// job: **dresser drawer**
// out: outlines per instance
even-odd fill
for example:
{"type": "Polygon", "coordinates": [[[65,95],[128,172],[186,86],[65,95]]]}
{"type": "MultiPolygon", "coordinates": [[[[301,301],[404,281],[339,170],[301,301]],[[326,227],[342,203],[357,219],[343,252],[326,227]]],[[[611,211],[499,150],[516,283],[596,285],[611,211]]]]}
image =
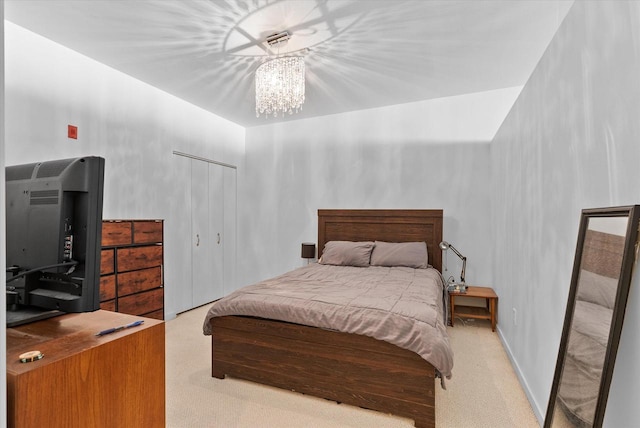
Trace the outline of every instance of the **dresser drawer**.
{"type": "Polygon", "coordinates": [[[117,248],[117,271],[122,272],[153,267],[162,265],[163,253],[162,245],[152,245],[152,246],[121,248],[117,248]]]}
{"type": "Polygon", "coordinates": [[[147,318],[151,318],[160,320],[164,320],[164,311],[163,309],[152,312],[144,314],[145,317],[147,318]]]}
{"type": "Polygon", "coordinates": [[[156,289],[123,297],[118,299],[118,311],[123,313],[135,315],[141,315],[156,311],[163,309],[164,299],[164,291],[162,288],[156,289]]]}
{"type": "Polygon", "coordinates": [[[102,249],[101,252],[101,262],[100,273],[101,275],[110,274],[115,271],[114,262],[114,249],[102,249]]]}
{"type": "Polygon", "coordinates": [[[113,299],[116,297],[116,279],[115,275],[108,275],[100,277],[100,300],[101,302],[113,299]]]}
{"type": "Polygon", "coordinates": [[[132,243],[132,223],[129,221],[103,221],[102,226],[102,247],[108,246],[125,245],[132,243]]]}
{"type": "Polygon", "coordinates": [[[137,244],[154,243],[163,242],[163,223],[160,221],[137,221],[133,223],[133,242],[137,244]]]}
{"type": "Polygon", "coordinates": [[[154,267],[151,268],[127,272],[118,274],[118,296],[123,296],[152,289],[157,288],[162,286],[162,267],[154,267]]]}
{"type": "Polygon", "coordinates": [[[100,303],[100,309],[113,312],[116,312],[115,303],[115,299],[113,300],[111,300],[103,302],[100,303]]]}

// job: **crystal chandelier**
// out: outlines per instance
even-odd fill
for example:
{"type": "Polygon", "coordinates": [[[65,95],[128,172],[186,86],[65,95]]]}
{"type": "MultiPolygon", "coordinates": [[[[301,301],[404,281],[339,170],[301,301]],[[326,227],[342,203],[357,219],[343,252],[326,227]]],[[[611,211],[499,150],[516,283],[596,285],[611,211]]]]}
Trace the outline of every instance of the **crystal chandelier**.
{"type": "MultiPolygon", "coordinates": [[[[256,97],[256,114],[257,118],[262,114],[277,116],[279,111],[283,115],[287,112],[291,114],[299,112],[305,100],[305,66],[304,59],[299,56],[284,56],[271,59],[260,65],[256,71],[255,77],[256,97]]],[[[282,43],[283,39],[287,41],[289,37],[288,33],[282,33],[271,36],[267,41],[270,45],[282,43]]]]}

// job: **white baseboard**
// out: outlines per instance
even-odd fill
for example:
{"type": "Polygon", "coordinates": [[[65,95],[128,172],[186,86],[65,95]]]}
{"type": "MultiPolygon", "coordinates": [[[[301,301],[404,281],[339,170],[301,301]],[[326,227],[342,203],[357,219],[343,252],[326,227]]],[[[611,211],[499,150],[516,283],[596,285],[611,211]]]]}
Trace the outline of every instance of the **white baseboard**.
{"type": "Polygon", "coordinates": [[[544,422],[544,414],[539,404],[532,395],[529,385],[520,368],[498,325],[496,329],[500,339],[514,370],[531,406],[540,426],[543,426],[544,422]]]}

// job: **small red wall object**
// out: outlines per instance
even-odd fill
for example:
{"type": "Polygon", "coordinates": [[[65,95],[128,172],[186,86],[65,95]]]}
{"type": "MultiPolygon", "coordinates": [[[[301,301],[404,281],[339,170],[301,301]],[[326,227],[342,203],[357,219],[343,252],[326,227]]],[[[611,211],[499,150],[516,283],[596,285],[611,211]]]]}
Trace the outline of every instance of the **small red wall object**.
{"type": "Polygon", "coordinates": [[[78,130],[77,126],[69,125],[68,126],[68,138],[73,139],[77,139],[78,130]]]}

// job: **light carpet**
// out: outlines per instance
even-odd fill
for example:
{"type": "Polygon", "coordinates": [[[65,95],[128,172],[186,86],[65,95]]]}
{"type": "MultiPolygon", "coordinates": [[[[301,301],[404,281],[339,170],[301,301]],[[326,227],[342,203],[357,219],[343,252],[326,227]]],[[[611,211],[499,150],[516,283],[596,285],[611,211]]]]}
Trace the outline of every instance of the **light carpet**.
{"type": "MultiPolygon", "coordinates": [[[[166,323],[166,396],[167,428],[313,427],[318,428],[355,427],[404,428],[413,427],[413,420],[394,416],[249,382],[229,378],[222,380],[211,377],[211,360],[210,337],[203,335],[201,328],[208,306],[204,306],[182,314],[166,323]]],[[[448,327],[454,358],[453,378],[446,382],[447,390],[436,387],[436,423],[438,427],[473,428],[540,427],[535,417],[498,337],[484,321],[468,321],[464,323],[457,320],[455,327],[448,327]]]]}

